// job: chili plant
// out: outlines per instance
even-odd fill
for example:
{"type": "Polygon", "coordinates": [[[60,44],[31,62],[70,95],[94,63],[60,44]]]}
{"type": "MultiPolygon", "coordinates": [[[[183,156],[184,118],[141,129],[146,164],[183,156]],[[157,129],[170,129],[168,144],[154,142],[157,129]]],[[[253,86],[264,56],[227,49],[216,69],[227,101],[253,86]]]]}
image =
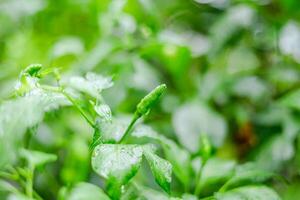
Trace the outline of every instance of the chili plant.
{"type": "Polygon", "coordinates": [[[219,159],[215,154],[215,149],[206,133],[200,133],[199,150],[195,153],[191,153],[171,139],[157,132],[152,128],[142,122],[142,118],[150,114],[151,110],[157,103],[162,95],[166,92],[167,86],[163,84],[156,87],[138,103],[130,120],[126,117],[114,116],[101,92],[113,86],[112,78],[93,73],[87,73],[85,77],[77,76],[61,77],[58,69],[44,70],[40,64],[34,64],[23,70],[19,76],[19,80],[11,97],[3,102],[0,107],[0,154],[1,179],[0,186],[8,199],[43,199],[34,186],[36,170],[51,162],[57,162],[60,156],[30,148],[30,141],[37,136],[37,127],[43,120],[45,113],[60,109],[62,107],[71,107],[76,109],[93,130],[94,134],[90,141],[90,148],[91,168],[105,183],[101,187],[95,182],[80,182],[63,186],[57,194],[57,199],[79,200],[108,199],[150,199],[215,199],[219,200],[232,199],[254,199],[273,200],[280,199],[276,192],[265,184],[279,176],[259,168],[253,163],[239,164],[232,160],[219,159]],[[147,162],[150,170],[158,187],[155,189],[143,184],[136,178],[142,165],[145,164],[143,160],[147,162]],[[172,191],[173,181],[175,179],[181,190],[172,191]],[[45,84],[46,80],[55,84],[45,84]]]}

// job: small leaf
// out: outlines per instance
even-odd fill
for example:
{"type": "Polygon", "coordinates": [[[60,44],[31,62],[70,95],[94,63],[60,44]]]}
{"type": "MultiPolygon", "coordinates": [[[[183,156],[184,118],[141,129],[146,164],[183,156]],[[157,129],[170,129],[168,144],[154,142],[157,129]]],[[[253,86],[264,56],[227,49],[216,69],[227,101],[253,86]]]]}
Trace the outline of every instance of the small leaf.
{"type": "Polygon", "coordinates": [[[57,156],[53,154],[50,154],[42,152],[30,150],[24,149],[23,148],[20,152],[21,157],[22,157],[27,160],[28,164],[33,167],[37,167],[43,165],[47,163],[56,161],[57,160],[57,156]]]}
{"type": "Polygon", "coordinates": [[[141,146],[137,145],[128,145],[106,144],[101,144],[96,147],[93,153],[92,160],[92,166],[94,171],[99,175],[106,179],[107,179],[108,191],[110,195],[113,199],[118,199],[121,194],[121,186],[127,184],[130,179],[136,174],[140,167],[142,159],[143,150],[141,146]]]}
{"type": "Polygon", "coordinates": [[[111,121],[112,117],[111,111],[109,106],[106,104],[101,104],[99,105],[95,105],[94,108],[99,117],[102,118],[107,121],[111,121]]]}
{"type": "Polygon", "coordinates": [[[165,84],[161,84],[163,85],[160,85],[153,90],[147,95],[143,98],[137,106],[137,108],[136,112],[138,116],[142,116],[148,114],[155,103],[157,103],[157,102],[161,95],[165,92],[166,88],[167,88],[165,84]]]}
{"type": "Polygon", "coordinates": [[[200,139],[200,153],[203,159],[206,160],[211,156],[212,152],[212,147],[209,139],[206,134],[201,134],[200,139]]]}
{"type": "Polygon", "coordinates": [[[68,195],[69,196],[65,199],[68,200],[110,200],[110,198],[105,194],[103,190],[95,185],[88,183],[81,182],[81,183],[76,184],[72,189],[68,195]]]}
{"type": "Polygon", "coordinates": [[[32,64],[30,65],[23,70],[22,75],[28,75],[34,77],[40,77],[39,74],[40,70],[42,69],[42,65],[40,64],[32,64]]]}
{"type": "Polygon", "coordinates": [[[152,172],[154,176],[157,183],[168,193],[170,192],[170,185],[172,177],[172,165],[166,160],[165,160],[154,154],[155,153],[147,148],[144,148],[144,154],[150,166],[152,172]]]}
{"type": "Polygon", "coordinates": [[[87,94],[95,98],[100,99],[101,99],[100,92],[101,94],[102,90],[112,87],[113,85],[112,79],[109,77],[105,77],[101,75],[93,73],[90,72],[89,74],[88,72],[85,78],[76,76],[75,77],[71,77],[68,83],[68,85],[74,89],[87,94]]]}
{"type": "Polygon", "coordinates": [[[96,122],[98,128],[100,132],[102,138],[101,138],[104,143],[115,143],[119,141],[122,137],[129,123],[129,119],[126,117],[113,117],[112,119],[108,121],[104,119],[98,118],[96,122]]]}
{"type": "Polygon", "coordinates": [[[265,186],[244,186],[246,187],[242,187],[223,193],[216,193],[215,196],[216,200],[245,200],[243,199],[252,200],[279,200],[281,199],[275,191],[265,186]]]}

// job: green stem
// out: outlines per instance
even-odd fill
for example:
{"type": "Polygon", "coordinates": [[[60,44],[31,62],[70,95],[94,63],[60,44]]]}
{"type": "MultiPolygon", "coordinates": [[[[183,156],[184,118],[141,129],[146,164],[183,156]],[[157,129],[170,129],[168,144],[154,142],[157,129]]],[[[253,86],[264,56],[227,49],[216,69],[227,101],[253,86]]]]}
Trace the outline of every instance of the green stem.
{"type": "Polygon", "coordinates": [[[129,135],[131,130],[132,130],[133,127],[136,122],[141,116],[135,113],[131,121],[124,134],[120,140],[119,143],[125,142],[123,141],[127,139],[129,135]]]}
{"type": "Polygon", "coordinates": [[[94,128],[96,128],[95,124],[94,124],[93,120],[90,119],[87,114],[76,101],[75,99],[66,92],[64,90],[62,87],[56,87],[44,85],[41,85],[40,88],[53,92],[60,93],[64,95],[76,108],[89,124],[91,126],[94,128]]]}
{"type": "Polygon", "coordinates": [[[85,119],[90,125],[91,126],[94,128],[96,128],[95,124],[94,123],[88,116],[78,103],[77,104],[76,100],[63,90],[61,90],[61,93],[73,104],[85,119]]]}
{"type": "Polygon", "coordinates": [[[17,190],[16,186],[11,184],[10,181],[17,182],[19,183],[21,187],[25,189],[25,191],[30,190],[32,191],[32,196],[36,198],[35,199],[39,200],[43,200],[43,198],[35,191],[31,185],[33,185],[32,180],[33,182],[33,176],[31,179],[31,183],[25,182],[20,176],[19,172],[13,168],[10,169],[11,173],[1,171],[0,174],[0,178],[7,179],[12,186],[12,188],[11,192],[15,193],[19,193],[18,188],[17,190]],[[31,186],[31,190],[30,188],[31,186]],[[16,189],[13,189],[14,188],[16,189]]]}
{"type": "Polygon", "coordinates": [[[25,190],[27,196],[31,198],[33,197],[33,169],[31,166],[27,171],[26,175],[26,179],[25,190]]]}
{"type": "Polygon", "coordinates": [[[203,170],[206,164],[207,160],[205,160],[207,159],[203,160],[203,163],[200,169],[199,170],[199,171],[196,177],[196,185],[194,193],[196,196],[199,196],[201,192],[201,186],[200,182],[202,175],[203,170]]]}

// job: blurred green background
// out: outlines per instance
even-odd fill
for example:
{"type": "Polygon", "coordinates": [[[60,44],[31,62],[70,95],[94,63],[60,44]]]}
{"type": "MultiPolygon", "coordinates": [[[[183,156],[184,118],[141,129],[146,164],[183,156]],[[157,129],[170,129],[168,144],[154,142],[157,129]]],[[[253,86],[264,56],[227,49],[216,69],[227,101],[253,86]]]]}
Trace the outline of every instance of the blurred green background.
{"type": "MultiPolygon", "coordinates": [[[[157,130],[192,152],[197,151],[200,132],[207,132],[215,147],[219,157],[236,160],[241,163],[248,161],[257,162],[261,167],[280,173],[289,181],[288,186],[277,182],[271,183],[283,198],[288,200],[300,199],[300,37],[300,1],[295,0],[106,0],[0,0],[0,96],[2,100],[9,97],[21,70],[33,63],[40,63],[46,68],[59,67],[63,74],[84,74],[90,71],[112,76],[116,84],[103,94],[114,114],[132,113],[138,100],[160,83],[167,83],[168,91],[157,108],[144,120],[157,130]]],[[[59,166],[51,166],[37,177],[36,189],[52,200],[62,185],[87,180],[90,174],[88,145],[92,132],[74,109],[66,109],[48,114],[44,123],[39,126],[39,133],[33,144],[38,149],[59,154],[59,166]]],[[[139,177],[146,182],[148,177],[139,177]]]]}

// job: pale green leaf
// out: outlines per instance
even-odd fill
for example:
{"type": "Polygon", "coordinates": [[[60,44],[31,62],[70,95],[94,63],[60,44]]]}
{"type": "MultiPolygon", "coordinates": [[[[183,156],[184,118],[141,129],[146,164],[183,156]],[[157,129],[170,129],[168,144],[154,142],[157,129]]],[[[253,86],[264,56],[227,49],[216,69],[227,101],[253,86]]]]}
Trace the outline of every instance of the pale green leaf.
{"type": "Polygon", "coordinates": [[[155,153],[147,148],[144,148],[144,154],[150,166],[152,173],[154,176],[156,181],[165,191],[169,193],[170,191],[170,185],[172,177],[172,165],[166,160],[165,160],[154,154],[155,153]]]}
{"type": "Polygon", "coordinates": [[[251,200],[279,200],[281,199],[274,190],[271,189],[265,186],[244,186],[246,187],[242,187],[223,193],[216,193],[215,196],[216,200],[246,200],[244,199],[251,200]]]}
{"type": "Polygon", "coordinates": [[[187,188],[190,183],[191,167],[191,158],[189,152],[188,152],[180,147],[175,143],[173,141],[163,137],[161,137],[160,142],[162,146],[167,160],[172,164],[174,173],[179,180],[180,180],[187,188]]]}
{"type": "Polygon", "coordinates": [[[43,165],[47,163],[56,161],[57,160],[57,156],[56,155],[42,152],[30,150],[25,149],[21,149],[20,153],[21,157],[23,157],[27,161],[29,165],[33,167],[37,167],[43,165]]]}
{"type": "Polygon", "coordinates": [[[118,199],[121,194],[121,186],[126,184],[138,171],[140,167],[142,159],[143,151],[142,147],[138,145],[131,145],[109,144],[99,144],[95,149],[93,153],[92,160],[92,166],[94,171],[99,175],[108,180],[107,181],[108,192],[113,199],[118,199]]]}
{"type": "Polygon", "coordinates": [[[98,187],[95,185],[88,183],[87,183],[82,182],[77,184],[72,188],[67,197],[66,200],[110,200],[110,199],[104,192],[100,187],[98,187]]]}
{"type": "Polygon", "coordinates": [[[162,146],[167,160],[171,163],[174,173],[179,180],[187,186],[188,185],[190,181],[191,169],[191,158],[189,152],[179,146],[171,140],[161,135],[160,135],[150,127],[145,125],[139,124],[135,128],[132,133],[132,136],[139,138],[143,138],[143,137],[152,139],[158,141],[161,145],[162,146]]]}
{"type": "Polygon", "coordinates": [[[230,160],[225,160],[217,158],[210,158],[203,167],[202,169],[202,173],[199,184],[199,192],[200,190],[203,195],[208,195],[212,193],[221,187],[227,180],[233,176],[235,166],[235,162],[230,160]]]}
{"type": "Polygon", "coordinates": [[[112,114],[110,108],[107,104],[101,104],[99,105],[95,105],[94,108],[99,117],[105,120],[106,121],[111,121],[112,119],[112,114]]]}
{"type": "Polygon", "coordinates": [[[256,184],[262,183],[274,177],[274,173],[264,170],[261,169],[252,163],[248,163],[237,168],[235,174],[222,186],[221,190],[223,191],[230,190],[230,189],[245,185],[256,184]]]}
{"type": "Polygon", "coordinates": [[[193,152],[197,152],[200,146],[199,144],[200,138],[200,133],[206,133],[210,140],[214,146],[220,146],[224,141],[227,131],[227,125],[225,121],[222,116],[203,103],[199,102],[190,102],[183,105],[177,109],[174,113],[172,118],[172,122],[176,135],[178,138],[180,143],[187,149],[193,152]]]}
{"type": "Polygon", "coordinates": [[[100,94],[102,91],[103,90],[112,87],[113,83],[111,78],[109,77],[105,77],[101,75],[90,72],[86,74],[85,78],[77,76],[71,77],[67,84],[72,88],[79,91],[87,94],[95,98],[99,99],[101,98],[100,94]]]}
{"type": "Polygon", "coordinates": [[[281,98],[279,102],[283,105],[289,108],[296,109],[296,110],[300,110],[300,89],[296,90],[295,90],[289,93],[283,97],[281,98]]]}

